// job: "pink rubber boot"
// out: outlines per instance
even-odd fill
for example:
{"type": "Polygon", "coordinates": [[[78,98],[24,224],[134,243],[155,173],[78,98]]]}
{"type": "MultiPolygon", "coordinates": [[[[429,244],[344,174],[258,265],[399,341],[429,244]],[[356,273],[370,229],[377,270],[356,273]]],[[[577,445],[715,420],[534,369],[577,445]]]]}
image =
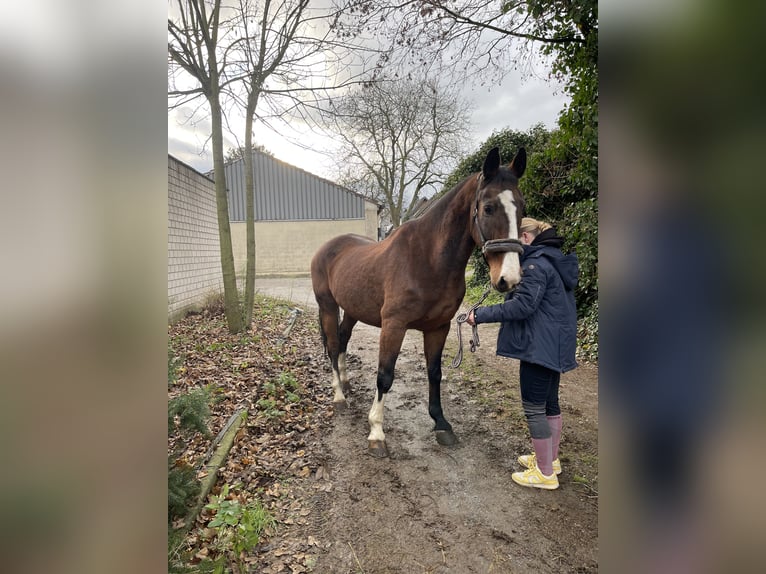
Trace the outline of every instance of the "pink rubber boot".
{"type": "Polygon", "coordinates": [[[548,416],[547,419],[551,430],[552,450],[552,460],[555,460],[559,458],[559,448],[563,424],[562,417],[560,414],[555,416],[548,416]]]}
{"type": "Polygon", "coordinates": [[[552,437],[544,439],[538,439],[532,438],[532,442],[536,457],[537,465],[543,475],[548,476],[553,475],[553,470],[552,463],[553,459],[552,442],[552,437]]]}

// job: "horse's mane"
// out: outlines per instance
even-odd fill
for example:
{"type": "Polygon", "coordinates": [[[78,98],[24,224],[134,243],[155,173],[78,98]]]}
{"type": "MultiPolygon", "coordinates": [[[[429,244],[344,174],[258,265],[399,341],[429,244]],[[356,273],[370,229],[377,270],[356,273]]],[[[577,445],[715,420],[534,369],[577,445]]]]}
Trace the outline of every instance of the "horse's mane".
{"type": "Polygon", "coordinates": [[[467,183],[476,174],[470,174],[454,186],[448,191],[444,193],[430,204],[426,208],[420,215],[419,217],[423,217],[435,213],[439,214],[445,210],[452,200],[467,183]]]}
{"type": "Polygon", "coordinates": [[[467,176],[448,191],[437,197],[432,197],[426,206],[420,208],[420,212],[413,217],[405,221],[398,227],[391,232],[387,237],[392,237],[400,230],[405,227],[430,217],[435,217],[440,218],[444,216],[443,212],[446,210],[446,206],[450,204],[453,198],[458,192],[467,182],[471,177],[475,177],[475,173],[467,176]]]}

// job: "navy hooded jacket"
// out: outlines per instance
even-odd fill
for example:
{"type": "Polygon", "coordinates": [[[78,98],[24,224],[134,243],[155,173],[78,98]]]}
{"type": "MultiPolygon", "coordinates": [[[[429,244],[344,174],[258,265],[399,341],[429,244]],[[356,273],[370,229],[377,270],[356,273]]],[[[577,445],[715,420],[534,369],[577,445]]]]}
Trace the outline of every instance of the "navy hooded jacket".
{"type": "Polygon", "coordinates": [[[498,336],[497,354],[543,366],[559,372],[564,372],[574,369],[577,365],[575,358],[577,327],[577,318],[574,291],[578,279],[579,265],[576,254],[564,255],[559,248],[563,245],[563,238],[556,236],[554,229],[548,229],[537,236],[531,245],[525,247],[521,256],[522,280],[502,304],[477,308],[474,312],[476,324],[502,322],[498,336]]]}

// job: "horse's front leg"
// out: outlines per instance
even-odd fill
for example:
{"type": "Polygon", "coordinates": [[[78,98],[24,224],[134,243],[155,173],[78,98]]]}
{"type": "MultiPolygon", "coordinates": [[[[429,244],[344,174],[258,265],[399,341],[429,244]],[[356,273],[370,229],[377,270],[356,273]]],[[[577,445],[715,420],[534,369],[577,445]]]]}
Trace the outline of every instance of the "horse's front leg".
{"type": "Polygon", "coordinates": [[[448,322],[436,331],[424,332],[424,353],[426,358],[429,383],[429,413],[435,422],[436,441],[441,445],[450,446],[458,442],[450,424],[444,416],[441,404],[440,388],[442,375],[441,366],[442,353],[450,326],[448,322]]]}
{"type": "Polygon", "coordinates": [[[407,329],[398,325],[388,325],[384,323],[381,329],[379,352],[379,364],[377,378],[376,392],[368,418],[371,430],[368,439],[368,452],[377,457],[388,457],[388,450],[385,441],[385,435],[383,431],[384,409],[385,394],[389,391],[393,383],[395,365],[407,329]]]}

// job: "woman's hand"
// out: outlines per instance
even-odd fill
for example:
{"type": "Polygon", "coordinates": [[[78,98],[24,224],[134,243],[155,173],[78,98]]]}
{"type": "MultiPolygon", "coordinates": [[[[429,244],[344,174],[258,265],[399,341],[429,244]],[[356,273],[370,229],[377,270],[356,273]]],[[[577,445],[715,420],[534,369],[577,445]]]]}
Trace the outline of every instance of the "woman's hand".
{"type": "Polygon", "coordinates": [[[474,312],[472,309],[466,319],[466,321],[469,325],[473,326],[475,325],[475,321],[474,312]]]}

